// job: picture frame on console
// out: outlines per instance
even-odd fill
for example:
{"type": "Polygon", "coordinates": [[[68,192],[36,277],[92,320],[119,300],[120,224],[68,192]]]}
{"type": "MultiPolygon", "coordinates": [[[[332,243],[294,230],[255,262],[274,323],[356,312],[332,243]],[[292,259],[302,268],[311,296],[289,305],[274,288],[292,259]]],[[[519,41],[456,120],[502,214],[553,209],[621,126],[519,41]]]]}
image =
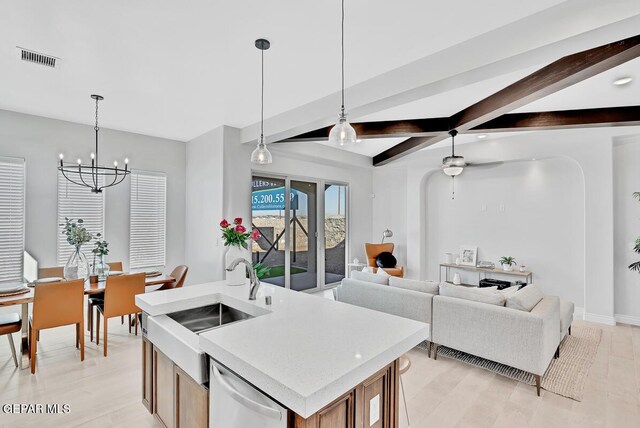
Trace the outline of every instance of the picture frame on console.
{"type": "Polygon", "coordinates": [[[460,264],[466,266],[471,266],[475,267],[477,262],[477,246],[462,245],[460,248],[460,264]]]}

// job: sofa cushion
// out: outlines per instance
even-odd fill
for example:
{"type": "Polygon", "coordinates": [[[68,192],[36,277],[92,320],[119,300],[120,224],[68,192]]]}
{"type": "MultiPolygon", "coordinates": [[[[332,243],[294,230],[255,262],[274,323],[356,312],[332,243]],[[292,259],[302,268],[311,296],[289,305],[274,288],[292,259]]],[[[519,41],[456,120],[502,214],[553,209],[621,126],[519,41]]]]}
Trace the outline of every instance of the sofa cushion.
{"type": "Polygon", "coordinates": [[[497,287],[490,287],[482,288],[459,286],[447,283],[442,283],[439,287],[439,294],[443,296],[453,297],[468,300],[500,306],[504,306],[505,302],[505,297],[497,291],[497,287]]]}
{"type": "Polygon", "coordinates": [[[573,320],[574,308],[574,303],[569,301],[564,300],[560,299],[560,319],[561,333],[566,333],[571,325],[573,320]]]}
{"type": "Polygon", "coordinates": [[[389,277],[389,286],[394,287],[428,293],[436,295],[439,293],[439,283],[434,281],[424,281],[407,279],[396,277],[389,277]]]}
{"type": "Polygon", "coordinates": [[[361,272],[355,270],[351,272],[351,278],[362,281],[371,282],[383,285],[389,285],[389,277],[368,272],[361,272]]]}
{"type": "Polygon", "coordinates": [[[534,284],[532,284],[520,289],[506,300],[506,306],[509,308],[530,312],[544,297],[540,289],[534,284]]]}

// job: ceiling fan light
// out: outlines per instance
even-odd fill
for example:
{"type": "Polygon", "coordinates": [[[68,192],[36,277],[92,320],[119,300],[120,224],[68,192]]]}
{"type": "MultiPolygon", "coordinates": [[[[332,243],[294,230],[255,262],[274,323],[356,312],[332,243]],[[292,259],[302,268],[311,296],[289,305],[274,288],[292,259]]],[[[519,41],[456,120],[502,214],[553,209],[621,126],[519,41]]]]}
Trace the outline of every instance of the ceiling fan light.
{"type": "Polygon", "coordinates": [[[357,137],[355,129],[350,125],[348,121],[345,113],[341,113],[337,122],[335,126],[331,130],[329,134],[329,142],[335,145],[342,146],[353,144],[357,142],[357,137]]]}
{"type": "Polygon", "coordinates": [[[455,166],[458,167],[465,167],[466,163],[464,157],[455,155],[451,155],[453,156],[448,156],[444,158],[443,159],[443,167],[455,166]]]}
{"type": "Polygon", "coordinates": [[[463,171],[465,167],[459,166],[445,166],[443,165],[442,169],[445,174],[449,176],[456,176],[460,175],[463,171]]]}

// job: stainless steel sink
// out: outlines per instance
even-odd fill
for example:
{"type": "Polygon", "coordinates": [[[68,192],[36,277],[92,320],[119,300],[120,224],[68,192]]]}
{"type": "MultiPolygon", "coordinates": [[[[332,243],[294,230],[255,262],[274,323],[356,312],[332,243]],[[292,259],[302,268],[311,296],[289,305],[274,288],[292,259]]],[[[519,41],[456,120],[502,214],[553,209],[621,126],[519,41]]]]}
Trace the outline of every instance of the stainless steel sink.
{"type": "Polygon", "coordinates": [[[167,314],[167,316],[193,332],[198,334],[226,325],[236,322],[252,318],[253,316],[237,309],[226,305],[222,303],[216,303],[216,304],[175,312],[167,314]]]}

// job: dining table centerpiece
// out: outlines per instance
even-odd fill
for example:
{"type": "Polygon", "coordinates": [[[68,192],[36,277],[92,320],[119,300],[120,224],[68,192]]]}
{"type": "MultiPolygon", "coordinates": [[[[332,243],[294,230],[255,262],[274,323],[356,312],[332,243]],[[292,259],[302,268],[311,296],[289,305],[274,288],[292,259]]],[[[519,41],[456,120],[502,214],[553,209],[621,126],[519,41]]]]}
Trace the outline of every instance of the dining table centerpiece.
{"type": "Polygon", "coordinates": [[[65,223],[59,224],[62,228],[62,234],[66,236],[67,241],[70,245],[74,246],[75,250],[69,258],[64,267],[63,274],[65,279],[81,279],[88,280],[90,271],[88,261],[81,249],[84,244],[90,242],[93,238],[92,234],[87,230],[84,224],[84,220],[80,218],[76,220],[65,217],[65,223]]]}
{"type": "Polygon", "coordinates": [[[97,276],[99,280],[105,280],[109,273],[110,267],[105,261],[105,256],[109,254],[108,242],[105,240],[100,240],[100,233],[95,236],[98,238],[95,242],[92,251],[94,255],[93,268],[93,275],[97,276]]]}
{"type": "MultiPolygon", "coordinates": [[[[231,264],[235,259],[239,258],[250,259],[249,247],[248,240],[256,240],[260,238],[260,234],[258,229],[253,229],[250,233],[242,223],[243,219],[237,216],[231,224],[224,218],[220,223],[224,245],[228,248],[225,254],[225,268],[231,264]]],[[[245,284],[246,276],[246,266],[241,264],[231,271],[226,271],[226,281],[227,285],[241,285],[245,284]]]]}

